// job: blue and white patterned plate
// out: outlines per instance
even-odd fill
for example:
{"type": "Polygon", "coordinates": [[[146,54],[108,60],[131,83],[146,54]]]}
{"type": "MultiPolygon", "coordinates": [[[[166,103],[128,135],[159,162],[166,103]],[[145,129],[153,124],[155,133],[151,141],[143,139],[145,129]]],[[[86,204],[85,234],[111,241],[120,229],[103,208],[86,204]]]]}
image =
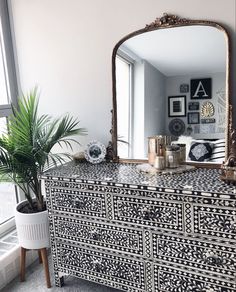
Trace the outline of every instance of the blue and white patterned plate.
{"type": "Polygon", "coordinates": [[[87,144],[87,147],[84,152],[85,158],[85,159],[91,163],[96,164],[101,162],[104,160],[106,153],[106,147],[101,143],[97,141],[92,141],[87,144]]]}

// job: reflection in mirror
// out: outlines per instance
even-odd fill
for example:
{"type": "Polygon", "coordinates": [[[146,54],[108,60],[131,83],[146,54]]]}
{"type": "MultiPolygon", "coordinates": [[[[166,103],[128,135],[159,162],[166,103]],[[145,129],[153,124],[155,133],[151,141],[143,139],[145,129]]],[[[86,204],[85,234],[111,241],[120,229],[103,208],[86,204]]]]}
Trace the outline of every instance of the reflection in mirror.
{"type": "Polygon", "coordinates": [[[126,40],[118,47],[115,57],[115,65],[117,117],[117,140],[125,140],[129,144],[117,142],[118,156],[122,158],[135,159],[147,159],[148,153],[148,137],[158,135],[165,135],[172,136],[173,140],[177,140],[181,143],[191,143],[196,140],[214,140],[213,145],[217,140],[222,142],[221,153],[214,162],[220,163],[224,160],[225,142],[227,127],[227,109],[228,105],[227,96],[227,63],[228,45],[225,32],[215,26],[197,25],[180,26],[154,30],[132,36],[126,40]]]}

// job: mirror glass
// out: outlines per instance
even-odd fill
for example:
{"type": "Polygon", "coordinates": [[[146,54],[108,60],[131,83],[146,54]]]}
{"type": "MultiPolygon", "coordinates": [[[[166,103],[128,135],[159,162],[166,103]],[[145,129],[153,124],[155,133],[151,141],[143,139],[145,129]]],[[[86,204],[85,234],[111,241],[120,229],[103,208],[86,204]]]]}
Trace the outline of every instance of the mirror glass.
{"type": "MultiPolygon", "coordinates": [[[[225,32],[213,26],[201,25],[187,25],[154,30],[132,36],[121,43],[113,57],[115,65],[115,92],[117,116],[117,154],[120,158],[129,159],[148,159],[148,137],[159,135],[165,135],[172,136],[172,140],[182,143],[184,139],[188,141],[196,140],[203,141],[207,140],[224,142],[227,125],[227,91],[227,64],[228,44],[226,39],[225,32]]],[[[216,159],[219,164],[224,160],[224,156],[220,161],[216,159]]]]}

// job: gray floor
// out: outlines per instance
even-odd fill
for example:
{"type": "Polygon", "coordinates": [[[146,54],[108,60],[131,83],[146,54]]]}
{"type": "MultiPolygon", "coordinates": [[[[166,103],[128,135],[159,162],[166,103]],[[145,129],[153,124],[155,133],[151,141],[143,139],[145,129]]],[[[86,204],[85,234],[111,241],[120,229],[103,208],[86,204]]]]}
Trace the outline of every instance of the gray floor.
{"type": "MultiPolygon", "coordinates": [[[[19,278],[17,278],[13,281],[0,292],[17,292],[15,291],[24,292],[40,292],[44,291],[53,292],[55,291],[66,292],[119,292],[119,290],[114,289],[100,285],[90,282],[82,280],[72,277],[67,277],[65,280],[65,284],[62,288],[58,288],[54,286],[53,279],[53,275],[50,263],[50,267],[51,279],[52,284],[52,288],[47,289],[45,281],[44,272],[43,267],[37,263],[32,264],[27,270],[26,275],[26,282],[19,282],[19,278]]],[[[52,261],[49,257],[49,263],[52,261]]]]}

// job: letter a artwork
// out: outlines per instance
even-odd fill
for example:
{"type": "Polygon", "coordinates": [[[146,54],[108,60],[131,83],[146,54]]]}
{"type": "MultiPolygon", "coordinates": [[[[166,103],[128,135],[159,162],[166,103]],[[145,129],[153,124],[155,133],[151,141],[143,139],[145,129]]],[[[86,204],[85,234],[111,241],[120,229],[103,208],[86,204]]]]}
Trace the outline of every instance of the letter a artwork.
{"type": "Polygon", "coordinates": [[[191,82],[191,99],[211,99],[212,97],[212,82],[211,78],[207,78],[203,79],[192,79],[191,82]]]}

